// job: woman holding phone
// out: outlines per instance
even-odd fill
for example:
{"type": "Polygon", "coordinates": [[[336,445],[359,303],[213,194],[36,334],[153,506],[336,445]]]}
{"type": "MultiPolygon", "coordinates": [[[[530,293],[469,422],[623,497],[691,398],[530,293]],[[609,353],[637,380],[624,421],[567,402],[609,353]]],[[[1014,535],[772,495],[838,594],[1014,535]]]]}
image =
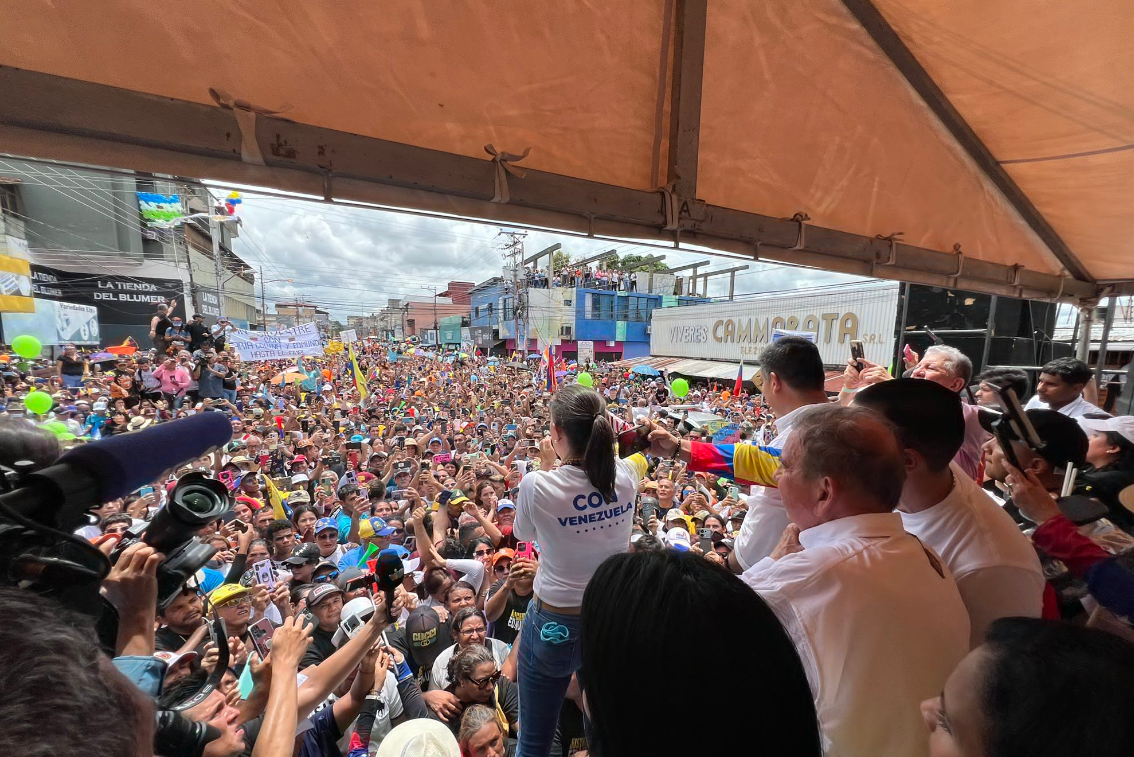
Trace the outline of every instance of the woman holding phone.
{"type": "Polygon", "coordinates": [[[542,470],[526,473],[519,486],[513,534],[522,542],[537,542],[540,549],[540,565],[521,631],[518,666],[523,721],[517,754],[521,757],[546,756],[552,744],[560,710],[570,679],[580,664],[579,613],[585,588],[598,566],[610,555],[628,551],[638,482],[645,476],[646,460],[639,454],[622,461],[615,456],[615,433],[602,396],[587,387],[574,383],[559,390],[552,399],[549,435],[541,443],[542,470]],[[557,456],[562,464],[551,469],[557,456]]]}

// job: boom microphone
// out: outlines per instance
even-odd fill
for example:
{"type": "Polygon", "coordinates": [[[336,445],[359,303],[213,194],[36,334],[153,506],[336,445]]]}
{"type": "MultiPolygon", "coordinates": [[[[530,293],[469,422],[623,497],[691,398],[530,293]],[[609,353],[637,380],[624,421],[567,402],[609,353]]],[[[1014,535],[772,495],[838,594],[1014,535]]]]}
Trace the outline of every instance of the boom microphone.
{"type": "Polygon", "coordinates": [[[71,531],[84,524],[86,511],[123,496],[159,478],[164,472],[196,459],[227,443],[232,437],[231,423],[223,413],[207,412],[157,425],[140,432],[119,435],[75,448],[62,455],[52,466],[27,475],[24,488],[3,496],[4,504],[33,519],[65,531],[71,531]]]}

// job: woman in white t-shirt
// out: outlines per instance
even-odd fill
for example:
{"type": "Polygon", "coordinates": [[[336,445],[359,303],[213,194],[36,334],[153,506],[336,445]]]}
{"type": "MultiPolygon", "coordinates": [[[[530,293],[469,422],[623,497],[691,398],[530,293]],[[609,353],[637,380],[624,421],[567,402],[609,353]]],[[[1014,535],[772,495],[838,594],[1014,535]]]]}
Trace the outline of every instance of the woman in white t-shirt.
{"type": "Polygon", "coordinates": [[[534,581],[534,595],[528,607],[520,632],[518,672],[523,727],[519,735],[518,757],[546,756],[552,743],[561,706],[570,678],[579,666],[579,611],[584,591],[594,571],[608,556],[628,550],[638,484],[645,474],[646,460],[639,455],[620,461],[615,454],[615,434],[601,396],[592,389],[574,383],[559,390],[551,401],[550,437],[542,440],[541,454],[544,470],[527,473],[520,482],[513,533],[520,542],[537,542],[540,550],[539,568],[534,581]],[[560,467],[547,471],[556,456],[563,462],[560,467]]]}

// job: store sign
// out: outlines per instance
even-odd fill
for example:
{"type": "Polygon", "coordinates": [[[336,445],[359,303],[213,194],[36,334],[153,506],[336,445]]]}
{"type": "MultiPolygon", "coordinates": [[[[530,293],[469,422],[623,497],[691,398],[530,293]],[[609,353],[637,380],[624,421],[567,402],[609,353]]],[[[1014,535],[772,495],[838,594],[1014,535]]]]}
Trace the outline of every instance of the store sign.
{"type": "Polygon", "coordinates": [[[37,299],[33,301],[35,311],[28,313],[3,313],[2,320],[5,334],[34,336],[46,345],[60,345],[71,343],[78,345],[98,345],[100,336],[97,309],[93,306],[37,299]]]}
{"type": "Polygon", "coordinates": [[[837,290],[801,290],[791,294],[757,297],[745,302],[720,303],[653,310],[651,324],[651,355],[737,362],[755,357],[763,348],[789,332],[804,332],[819,348],[824,363],[832,365],[846,364],[851,339],[863,341],[868,360],[886,365],[891,361],[895,334],[899,285],[895,282],[870,283],[837,290]]]}
{"type": "Polygon", "coordinates": [[[166,304],[173,298],[180,300],[172,315],[184,316],[184,309],[180,301],[184,286],[180,280],[143,278],[106,274],[71,272],[34,264],[30,266],[33,293],[36,298],[63,301],[97,307],[100,322],[104,324],[142,324],[147,327],[159,304],[166,304]]]}
{"type": "Polygon", "coordinates": [[[576,359],[579,364],[594,363],[594,342],[590,340],[579,340],[577,343],[577,355],[576,359]]]}
{"type": "Polygon", "coordinates": [[[32,287],[29,264],[27,260],[7,255],[0,255],[0,312],[30,313],[34,312],[34,303],[32,297],[32,287]]]}
{"type": "Polygon", "coordinates": [[[216,290],[202,287],[195,287],[197,290],[194,297],[195,301],[195,312],[203,315],[209,318],[218,318],[222,313],[219,297],[216,290]]]}

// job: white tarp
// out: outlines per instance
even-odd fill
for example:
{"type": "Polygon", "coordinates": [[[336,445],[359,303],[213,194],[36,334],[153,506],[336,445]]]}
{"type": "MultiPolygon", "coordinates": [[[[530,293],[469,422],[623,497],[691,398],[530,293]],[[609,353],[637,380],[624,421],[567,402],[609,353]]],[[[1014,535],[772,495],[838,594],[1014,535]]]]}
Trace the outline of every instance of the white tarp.
{"type": "Polygon", "coordinates": [[[287,329],[274,331],[252,331],[240,329],[229,332],[226,343],[238,352],[241,360],[264,360],[285,359],[308,356],[320,356],[324,354],[324,348],[315,323],[308,323],[287,329]]]}

